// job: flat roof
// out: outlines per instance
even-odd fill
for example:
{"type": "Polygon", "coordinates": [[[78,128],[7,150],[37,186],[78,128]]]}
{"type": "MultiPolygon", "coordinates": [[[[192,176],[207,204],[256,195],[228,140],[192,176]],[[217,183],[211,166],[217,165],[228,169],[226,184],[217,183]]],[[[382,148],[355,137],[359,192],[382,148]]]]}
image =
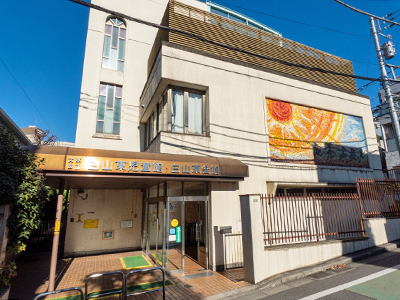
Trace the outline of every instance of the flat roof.
{"type": "Polygon", "coordinates": [[[248,166],[238,160],[229,158],[153,153],[105,150],[84,148],[49,146],[29,146],[28,149],[38,157],[44,159],[44,163],[40,168],[44,171],[47,185],[58,189],[60,180],[65,179],[65,188],[70,189],[80,188],[101,189],[137,189],[152,186],[167,181],[240,181],[248,176],[248,166]]]}

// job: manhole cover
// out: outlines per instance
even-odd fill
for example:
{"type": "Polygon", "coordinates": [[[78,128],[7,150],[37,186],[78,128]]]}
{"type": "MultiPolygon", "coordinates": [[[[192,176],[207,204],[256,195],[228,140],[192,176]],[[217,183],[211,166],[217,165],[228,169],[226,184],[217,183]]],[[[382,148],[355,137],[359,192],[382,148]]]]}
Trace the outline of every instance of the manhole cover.
{"type": "Polygon", "coordinates": [[[192,285],[184,285],[185,288],[192,288],[192,285]]]}
{"type": "Polygon", "coordinates": [[[311,278],[319,280],[324,279],[328,277],[333,276],[333,274],[332,273],[324,272],[320,272],[309,276],[311,278]]]}

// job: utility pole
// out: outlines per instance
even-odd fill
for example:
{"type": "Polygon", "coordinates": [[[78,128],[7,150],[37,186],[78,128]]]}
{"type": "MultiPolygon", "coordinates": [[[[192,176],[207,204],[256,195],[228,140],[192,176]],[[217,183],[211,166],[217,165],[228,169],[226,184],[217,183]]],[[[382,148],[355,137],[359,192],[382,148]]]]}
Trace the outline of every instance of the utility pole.
{"type": "Polygon", "coordinates": [[[374,40],[376,50],[378,58],[379,64],[381,70],[382,86],[385,92],[386,97],[389,107],[389,111],[393,128],[394,130],[396,143],[398,152],[400,153],[400,129],[399,120],[396,112],[390,87],[387,74],[385,67],[385,63],[383,59],[381,51],[381,47],[379,43],[378,34],[376,30],[375,23],[375,19],[372,17],[370,17],[371,30],[374,40]]]}

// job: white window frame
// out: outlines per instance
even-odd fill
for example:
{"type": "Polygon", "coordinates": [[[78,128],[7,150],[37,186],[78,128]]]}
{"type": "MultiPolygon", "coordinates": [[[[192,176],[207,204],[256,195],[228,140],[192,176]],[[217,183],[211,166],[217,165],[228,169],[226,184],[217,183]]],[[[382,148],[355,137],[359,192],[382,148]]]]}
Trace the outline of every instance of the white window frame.
{"type": "Polygon", "coordinates": [[[105,26],[104,39],[103,51],[102,56],[102,68],[106,68],[123,72],[125,59],[124,61],[126,46],[126,26],[124,21],[118,18],[114,17],[109,17],[106,22],[105,26]],[[116,45],[113,45],[113,39],[115,33],[117,35],[116,39],[117,39],[116,45]],[[107,34],[107,28],[111,26],[111,32],[107,34]],[[114,58],[112,53],[116,53],[114,58]],[[107,44],[107,40],[109,41],[107,44]]]}

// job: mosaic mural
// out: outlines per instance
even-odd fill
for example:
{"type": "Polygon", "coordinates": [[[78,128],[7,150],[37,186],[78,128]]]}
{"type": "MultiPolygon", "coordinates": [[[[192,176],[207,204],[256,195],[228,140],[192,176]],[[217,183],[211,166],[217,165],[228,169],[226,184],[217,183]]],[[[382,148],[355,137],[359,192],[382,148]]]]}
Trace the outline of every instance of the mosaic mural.
{"type": "Polygon", "coordinates": [[[369,167],[365,136],[361,118],[308,107],[275,100],[266,99],[267,113],[267,120],[269,135],[270,156],[272,161],[292,163],[300,163],[336,166],[369,167]]]}

